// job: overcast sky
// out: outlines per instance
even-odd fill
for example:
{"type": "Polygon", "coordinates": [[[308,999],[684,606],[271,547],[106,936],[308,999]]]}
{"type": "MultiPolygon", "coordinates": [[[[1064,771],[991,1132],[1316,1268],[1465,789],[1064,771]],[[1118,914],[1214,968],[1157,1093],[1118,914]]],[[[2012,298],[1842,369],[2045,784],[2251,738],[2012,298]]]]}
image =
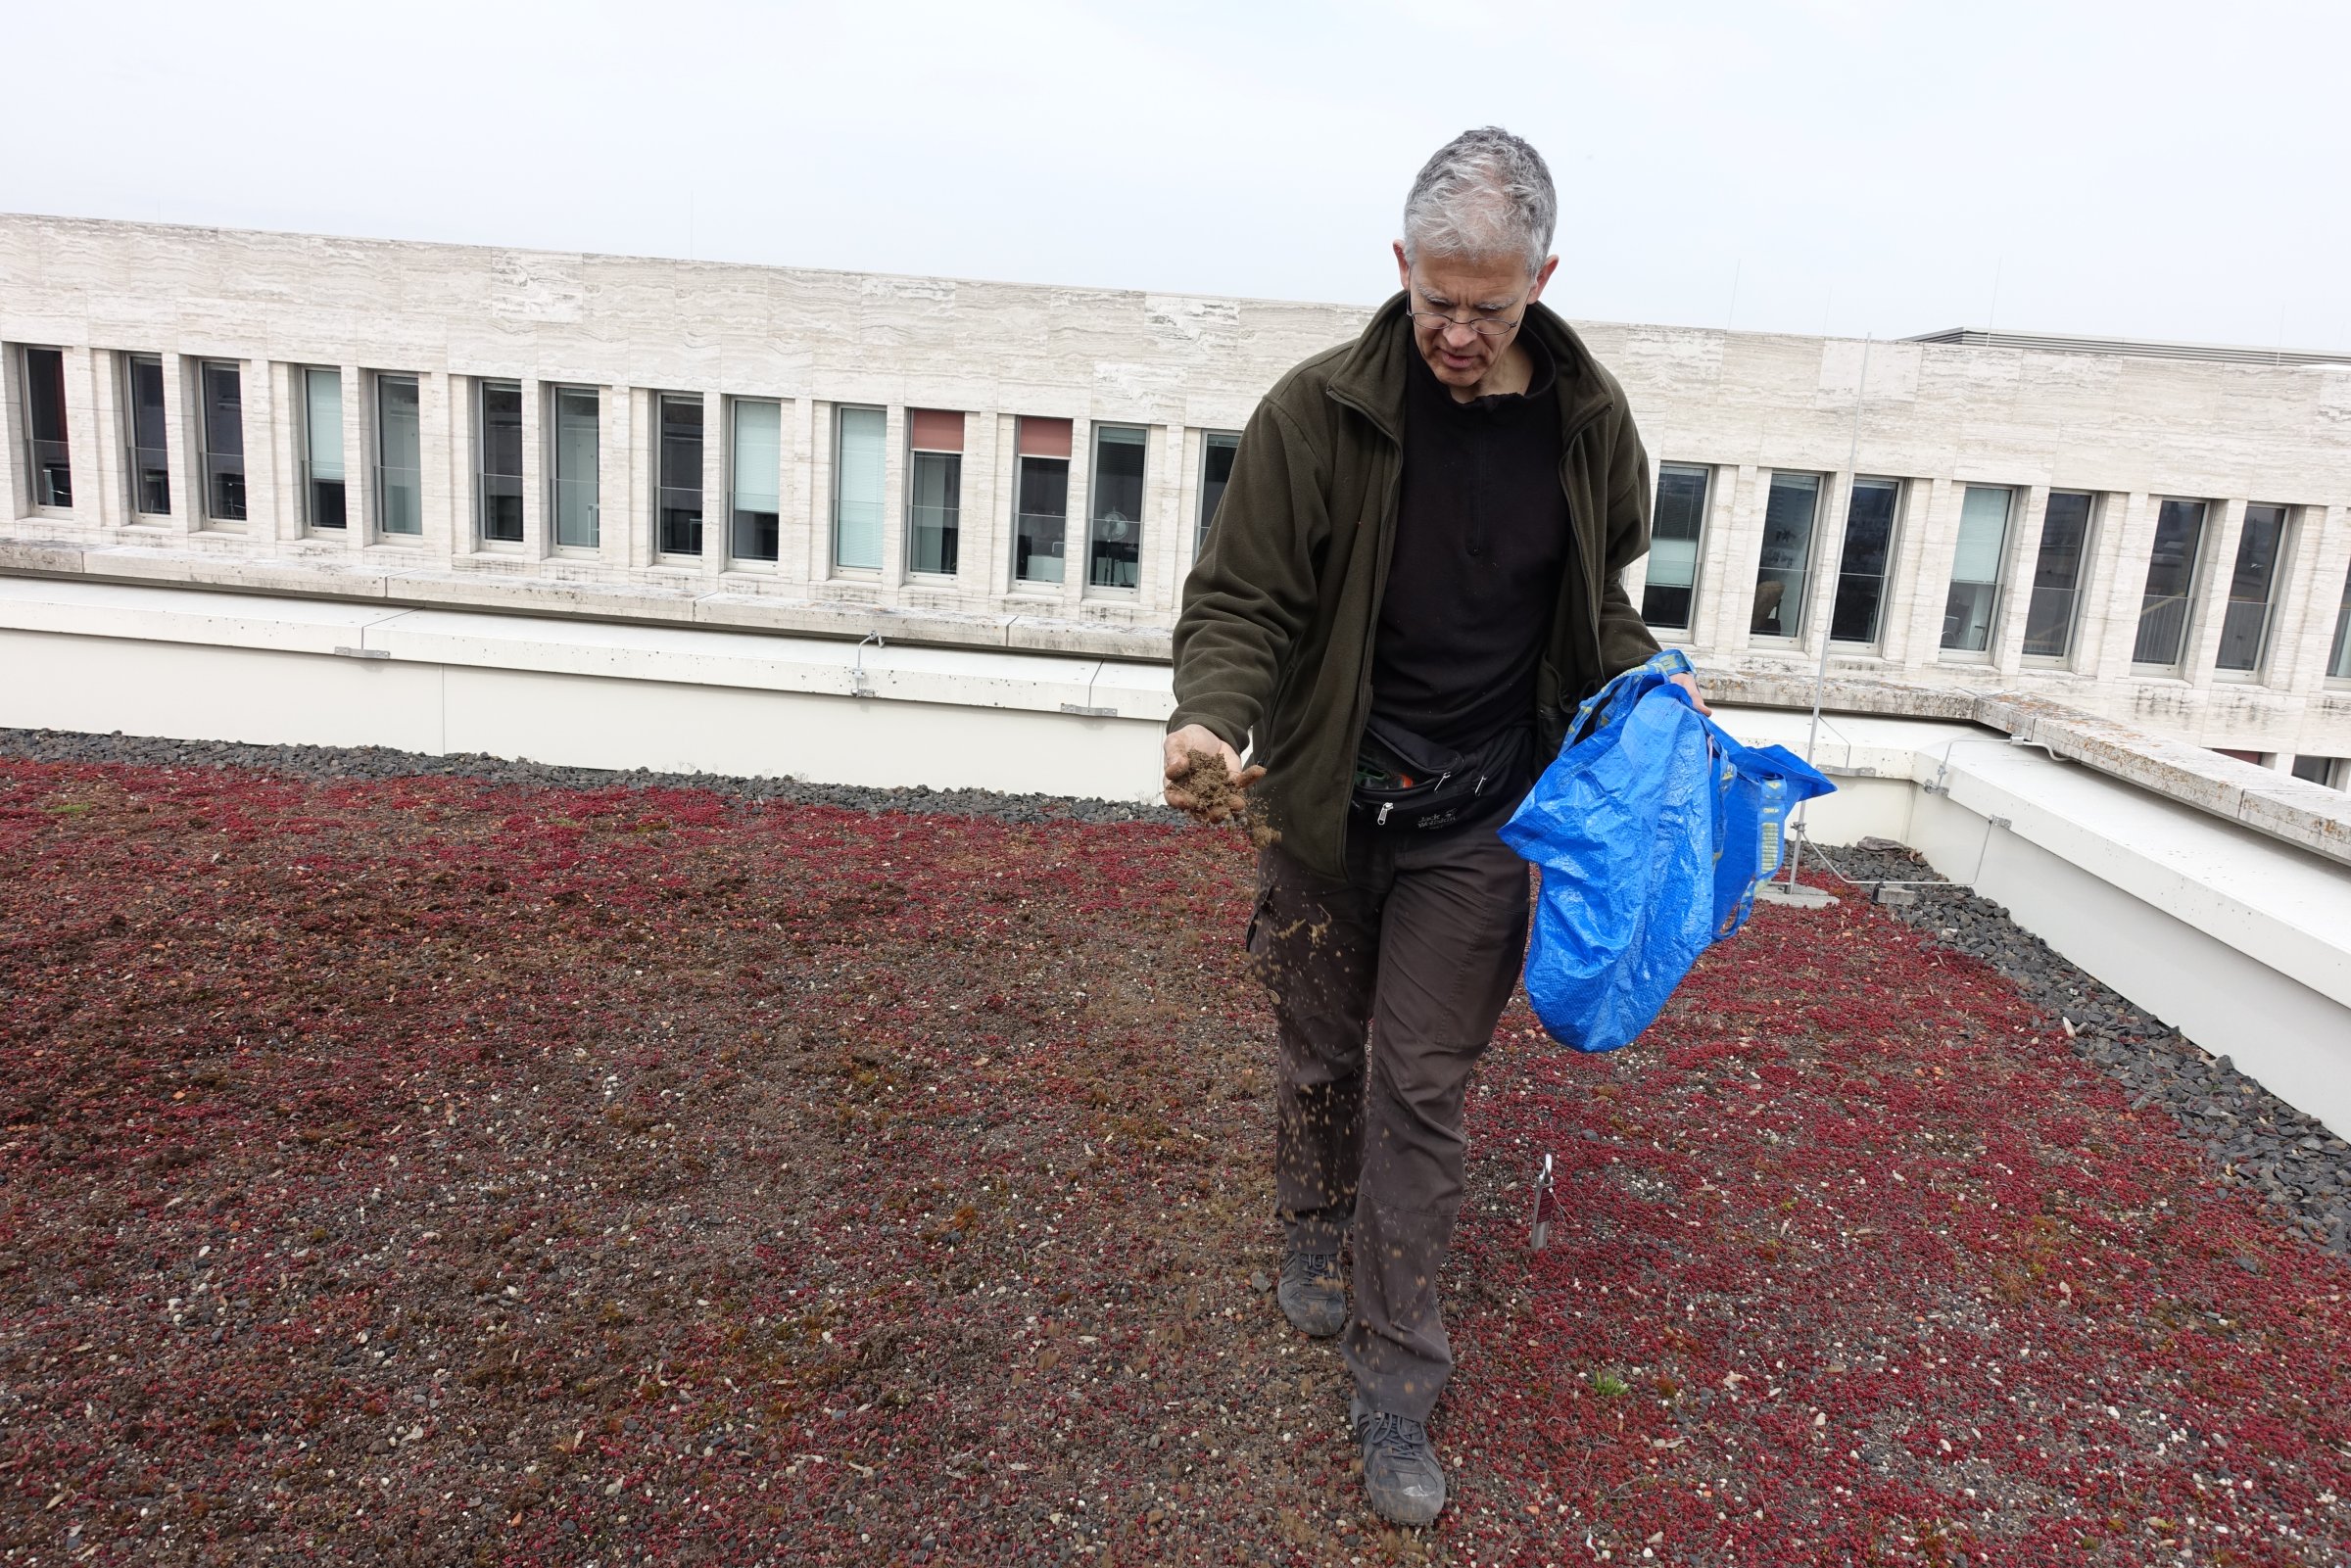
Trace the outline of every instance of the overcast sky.
{"type": "Polygon", "coordinates": [[[1893,337],[1955,325],[2351,351],[2351,124],[2340,74],[2351,54],[2351,5],[2339,0],[1703,0],[1556,4],[975,4],[460,3],[259,5],[111,2],[8,9],[10,152],[0,160],[0,210],[1190,292],[1372,303],[1394,287],[1387,248],[1411,174],[1444,138],[1475,122],[1508,125],[1546,153],[1563,199],[1552,304],[1575,317],[1893,337]]]}

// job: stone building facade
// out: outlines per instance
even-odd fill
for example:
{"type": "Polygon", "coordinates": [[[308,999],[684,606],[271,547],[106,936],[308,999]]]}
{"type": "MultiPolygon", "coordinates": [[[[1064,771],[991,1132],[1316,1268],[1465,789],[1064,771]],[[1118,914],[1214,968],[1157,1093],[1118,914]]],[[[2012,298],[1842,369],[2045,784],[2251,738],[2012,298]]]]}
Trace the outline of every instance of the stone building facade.
{"type": "MultiPolygon", "coordinates": [[[[0,569],[684,624],[1162,659],[1183,581],[1252,405],[1282,369],[1360,329],[1367,309],[0,215],[0,343],[6,347],[0,569]]],[[[1890,342],[1579,322],[1584,339],[1628,388],[1657,475],[1657,546],[1627,578],[1661,636],[1715,669],[1808,675],[1826,638],[1832,677],[2034,693],[2344,786],[2351,769],[2351,358],[1967,336],[1890,342]]]]}

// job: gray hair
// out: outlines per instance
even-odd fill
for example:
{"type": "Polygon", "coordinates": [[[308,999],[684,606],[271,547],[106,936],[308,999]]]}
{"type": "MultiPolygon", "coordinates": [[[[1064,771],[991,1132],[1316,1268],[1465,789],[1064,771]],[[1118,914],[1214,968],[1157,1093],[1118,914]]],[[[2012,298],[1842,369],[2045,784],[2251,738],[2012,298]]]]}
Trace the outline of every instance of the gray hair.
{"type": "Polygon", "coordinates": [[[1417,173],[1404,208],[1402,241],[1408,264],[1424,255],[1480,257],[1522,254],[1529,276],[1539,270],[1550,250],[1556,224],[1557,199],[1550,172],[1539,153],[1523,139],[1493,125],[1464,131],[1437,151],[1417,173]]]}

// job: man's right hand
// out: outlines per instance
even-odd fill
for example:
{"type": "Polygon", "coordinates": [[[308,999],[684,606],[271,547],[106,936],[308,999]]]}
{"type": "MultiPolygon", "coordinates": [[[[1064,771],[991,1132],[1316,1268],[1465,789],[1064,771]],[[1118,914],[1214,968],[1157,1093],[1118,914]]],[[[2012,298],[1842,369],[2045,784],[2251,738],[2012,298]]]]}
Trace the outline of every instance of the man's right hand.
{"type": "Polygon", "coordinates": [[[1194,724],[1168,734],[1164,746],[1164,798],[1169,805],[1213,823],[1226,821],[1240,813],[1239,794],[1264,777],[1264,767],[1252,766],[1244,769],[1235,750],[1204,726],[1194,724]],[[1223,788],[1201,789],[1192,756],[1201,752],[1220,760],[1224,770],[1223,788]]]}

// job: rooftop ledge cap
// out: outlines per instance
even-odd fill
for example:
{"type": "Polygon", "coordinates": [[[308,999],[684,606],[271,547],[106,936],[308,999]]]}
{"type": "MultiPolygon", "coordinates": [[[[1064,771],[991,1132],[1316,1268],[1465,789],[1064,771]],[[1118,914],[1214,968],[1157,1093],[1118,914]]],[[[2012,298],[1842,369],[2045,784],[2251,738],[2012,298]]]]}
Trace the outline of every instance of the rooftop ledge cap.
{"type": "MultiPolygon", "coordinates": [[[[2351,866],[2351,794],[2222,755],[2198,745],[2171,740],[2043,698],[2012,692],[1931,688],[1897,682],[1830,680],[1821,687],[1822,711],[1974,723],[2171,799],[2337,862],[2351,866]]],[[[1815,683],[1805,675],[1711,666],[1702,660],[1698,670],[1709,698],[1735,705],[1809,709],[1815,683]]]]}
{"type": "Polygon", "coordinates": [[[458,570],[440,570],[381,552],[351,560],[348,550],[255,557],[141,544],[89,545],[66,541],[0,541],[0,574],[331,598],[408,608],[468,609],[858,640],[876,633],[892,641],[1151,661],[1171,659],[1171,633],[1161,627],[1068,616],[1057,601],[1038,600],[1036,611],[988,614],[938,607],[910,608],[860,601],[848,592],[839,598],[806,596],[821,585],[738,579],[713,592],[699,573],[681,573],[675,589],[634,578],[610,582],[587,575],[601,568],[585,562],[580,578],[524,576],[522,557],[472,557],[458,570]]]}

